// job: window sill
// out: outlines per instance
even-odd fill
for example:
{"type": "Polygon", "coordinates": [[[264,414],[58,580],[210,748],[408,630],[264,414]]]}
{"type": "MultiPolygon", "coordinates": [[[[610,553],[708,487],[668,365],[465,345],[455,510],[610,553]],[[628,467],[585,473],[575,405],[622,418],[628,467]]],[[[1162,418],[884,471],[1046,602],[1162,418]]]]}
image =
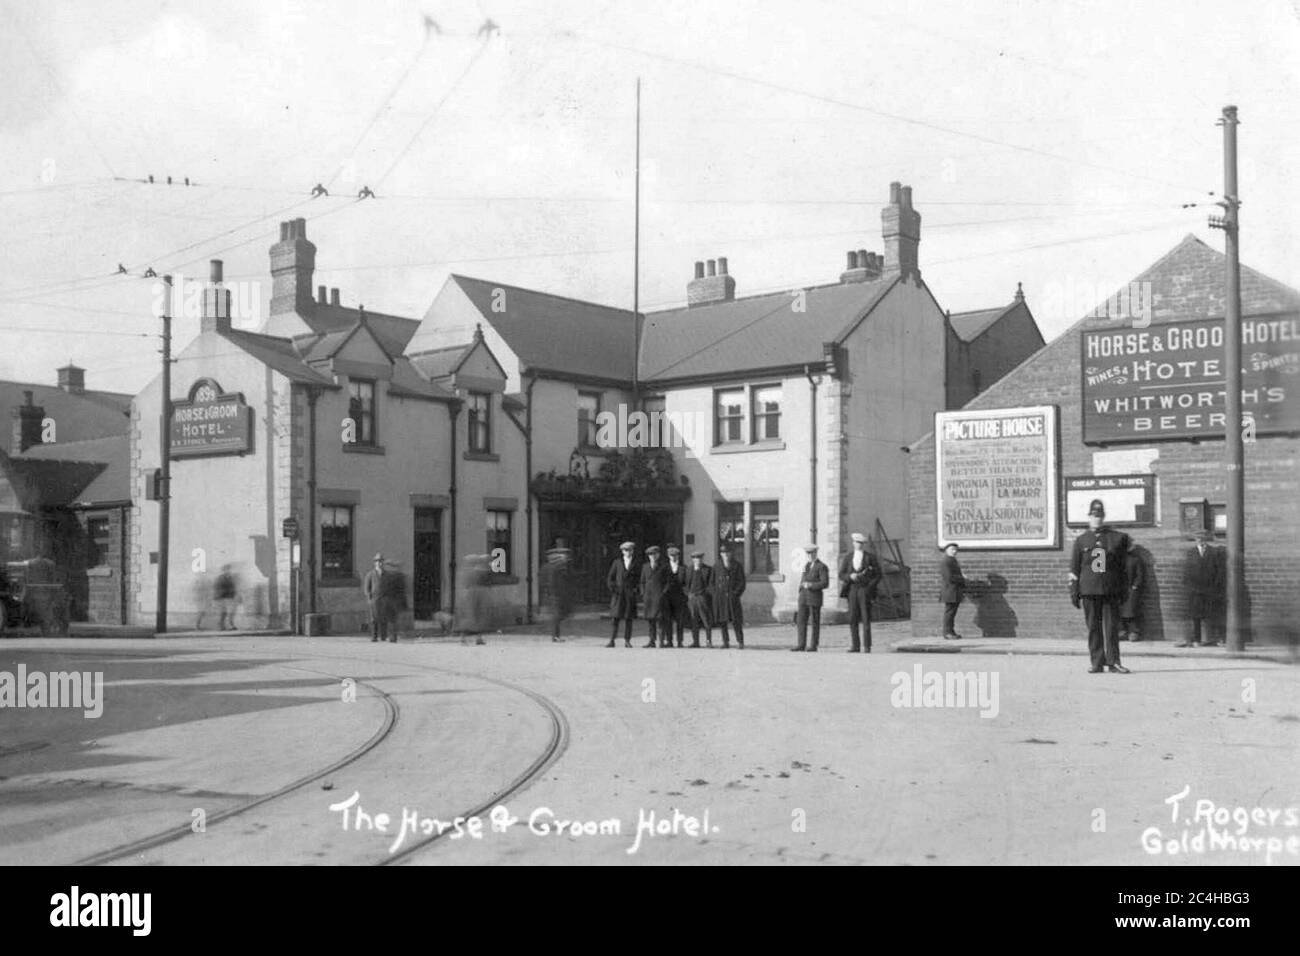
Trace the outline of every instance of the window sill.
{"type": "Polygon", "coordinates": [[[342,448],[344,452],[351,453],[377,455],[382,455],[386,454],[385,448],[379,445],[355,443],[343,443],[342,448]]]}
{"type": "Polygon", "coordinates": [[[361,582],[359,578],[354,577],[327,577],[319,579],[318,586],[321,588],[360,588],[361,582]]]}
{"type": "Polygon", "coordinates": [[[773,574],[751,573],[747,575],[746,580],[750,582],[784,583],[785,579],[785,575],[780,573],[773,574]]]}
{"type": "Polygon", "coordinates": [[[488,452],[477,452],[468,450],[463,453],[463,459],[467,461],[499,462],[501,457],[497,454],[488,452]]]}
{"type": "Polygon", "coordinates": [[[760,442],[744,443],[731,443],[713,446],[710,450],[712,454],[730,454],[752,452],[775,451],[785,450],[787,444],[782,440],[765,440],[760,442]]]}

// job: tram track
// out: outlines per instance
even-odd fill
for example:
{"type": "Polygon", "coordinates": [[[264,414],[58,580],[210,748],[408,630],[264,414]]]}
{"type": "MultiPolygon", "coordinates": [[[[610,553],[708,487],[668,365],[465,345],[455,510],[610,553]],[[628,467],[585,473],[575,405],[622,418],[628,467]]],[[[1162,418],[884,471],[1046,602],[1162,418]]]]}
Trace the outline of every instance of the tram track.
{"type": "MultiPolygon", "coordinates": [[[[483,815],[496,806],[527,789],[558,761],[568,747],[570,734],[567,716],[553,701],[536,691],[498,678],[439,666],[390,660],[384,665],[425,673],[435,673],[492,684],[527,697],[546,715],[549,725],[546,743],[524,770],[487,797],[473,799],[473,806],[455,815],[466,818],[483,815]]],[[[392,733],[400,718],[401,708],[393,696],[369,681],[356,678],[349,674],[338,674],[295,665],[279,663],[279,667],[332,678],[336,680],[351,679],[376,697],[384,707],[384,720],[371,737],[346,755],[273,791],[209,815],[206,819],[206,827],[232,820],[256,809],[299,793],[306,787],[332,776],[374,753],[392,733]]],[[[74,865],[103,865],[125,860],[195,835],[190,825],[178,825],[79,859],[74,865]]],[[[370,861],[370,865],[387,865],[409,861],[418,854],[436,845],[445,834],[437,832],[416,839],[401,850],[370,861]]],[[[358,662],[357,658],[344,655],[317,655],[313,659],[358,662]]]]}

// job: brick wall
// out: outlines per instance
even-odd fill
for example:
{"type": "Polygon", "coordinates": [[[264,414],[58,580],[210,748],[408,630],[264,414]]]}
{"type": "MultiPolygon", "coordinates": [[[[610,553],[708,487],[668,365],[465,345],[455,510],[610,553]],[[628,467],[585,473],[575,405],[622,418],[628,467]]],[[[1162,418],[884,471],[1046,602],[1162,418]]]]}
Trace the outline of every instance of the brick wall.
{"type": "MultiPolygon", "coordinates": [[[[1296,541],[1300,523],[1300,439],[1262,436],[1246,446],[1246,578],[1254,639],[1263,642],[1295,641],[1300,633],[1300,589],[1296,585],[1296,541]]],[[[1075,530],[1064,527],[1064,498],[1061,494],[1061,545],[1055,549],[1028,551],[967,551],[958,556],[966,577],[990,584],[986,598],[962,604],[956,629],[968,635],[1035,637],[1080,636],[1083,616],[1068,603],[1068,559],[1075,530]]],[[[1158,454],[1150,469],[1157,476],[1160,526],[1128,529],[1136,544],[1145,548],[1150,575],[1145,600],[1145,636],[1181,641],[1187,627],[1181,565],[1191,545],[1179,532],[1179,498],[1207,497],[1213,504],[1225,501],[1224,445],[1220,440],[1116,446],[1128,449],[1148,446],[1158,454]]],[[[1121,326],[1124,320],[1090,317],[1069,330],[965,407],[988,408],[1050,403],[1060,407],[1060,475],[1092,475],[1095,448],[1081,444],[1080,337],[1084,330],[1121,326]]],[[[1137,279],[1153,283],[1154,325],[1223,315],[1223,257],[1191,237],[1137,279]]],[[[911,497],[913,632],[919,636],[939,635],[943,605],[939,605],[934,446],[932,434],[913,446],[909,470],[911,497]]],[[[1243,267],[1243,314],[1248,316],[1298,308],[1300,294],[1243,267]]]]}

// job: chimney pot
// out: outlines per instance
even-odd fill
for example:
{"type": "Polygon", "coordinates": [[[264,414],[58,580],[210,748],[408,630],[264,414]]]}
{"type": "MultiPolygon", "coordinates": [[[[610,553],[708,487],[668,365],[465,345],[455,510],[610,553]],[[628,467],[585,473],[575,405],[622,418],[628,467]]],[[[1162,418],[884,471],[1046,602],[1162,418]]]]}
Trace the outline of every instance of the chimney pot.
{"type": "Polygon", "coordinates": [[[289,237],[289,224],[286,220],[280,223],[280,240],[285,242],[289,237]]]}
{"type": "Polygon", "coordinates": [[[708,259],[706,264],[707,266],[707,275],[711,277],[716,275],[716,260],[712,259],[708,259]]]}
{"type": "Polygon", "coordinates": [[[210,281],[214,283],[219,283],[223,281],[223,261],[218,259],[210,260],[210,281]]]}
{"type": "Polygon", "coordinates": [[[852,250],[848,250],[846,257],[846,270],[852,270],[858,267],[858,254],[852,250]]]}
{"type": "Polygon", "coordinates": [[[694,274],[696,279],[700,279],[704,277],[704,261],[696,261],[694,265],[694,274]]]}
{"type": "Polygon", "coordinates": [[[718,266],[718,274],[724,276],[728,274],[728,265],[726,257],[721,257],[717,260],[718,266]]]}
{"type": "Polygon", "coordinates": [[[25,406],[30,407],[34,406],[34,394],[32,390],[24,390],[23,393],[25,406]]]}
{"type": "Polygon", "coordinates": [[[317,296],[317,300],[319,304],[327,304],[327,286],[323,285],[318,285],[317,296]]]}
{"type": "Polygon", "coordinates": [[[340,290],[337,288],[331,288],[330,293],[330,304],[334,306],[340,306],[340,290]]]}
{"type": "Polygon", "coordinates": [[[909,209],[912,207],[912,186],[903,186],[901,189],[901,205],[909,209]]]}
{"type": "Polygon", "coordinates": [[[901,183],[896,181],[890,183],[890,204],[898,204],[900,200],[901,183]]]}

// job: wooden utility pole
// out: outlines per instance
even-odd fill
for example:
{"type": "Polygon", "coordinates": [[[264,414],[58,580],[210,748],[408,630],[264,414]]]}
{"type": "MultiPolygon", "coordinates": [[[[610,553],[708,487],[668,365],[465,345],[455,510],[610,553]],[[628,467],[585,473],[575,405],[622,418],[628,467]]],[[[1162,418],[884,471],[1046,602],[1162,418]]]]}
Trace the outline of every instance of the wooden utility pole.
{"type": "Polygon", "coordinates": [[[159,516],[158,569],[157,576],[156,633],[167,632],[170,511],[170,471],[171,459],[170,448],[172,413],[171,384],[171,323],[172,275],[164,275],[163,280],[165,286],[162,322],[162,364],[160,438],[160,465],[158,495],[160,509],[159,516]]]}
{"type": "Polygon", "coordinates": [[[1226,379],[1225,440],[1227,547],[1226,588],[1226,641],[1229,652],[1237,653],[1243,650],[1248,628],[1245,612],[1244,560],[1245,556],[1244,449],[1243,439],[1240,274],[1239,251],[1239,202],[1237,176],[1237,107],[1225,106],[1219,123],[1224,129],[1224,187],[1222,201],[1223,217],[1211,217],[1210,225],[1225,232],[1226,271],[1224,345],[1226,379]]]}
{"type": "Polygon", "coordinates": [[[633,408],[639,408],[639,367],[641,332],[639,309],[639,272],[640,170],[641,80],[638,76],[636,85],[635,163],[634,168],[634,270],[633,303],[634,345],[632,379],[633,386],[632,390],[633,408]]]}

